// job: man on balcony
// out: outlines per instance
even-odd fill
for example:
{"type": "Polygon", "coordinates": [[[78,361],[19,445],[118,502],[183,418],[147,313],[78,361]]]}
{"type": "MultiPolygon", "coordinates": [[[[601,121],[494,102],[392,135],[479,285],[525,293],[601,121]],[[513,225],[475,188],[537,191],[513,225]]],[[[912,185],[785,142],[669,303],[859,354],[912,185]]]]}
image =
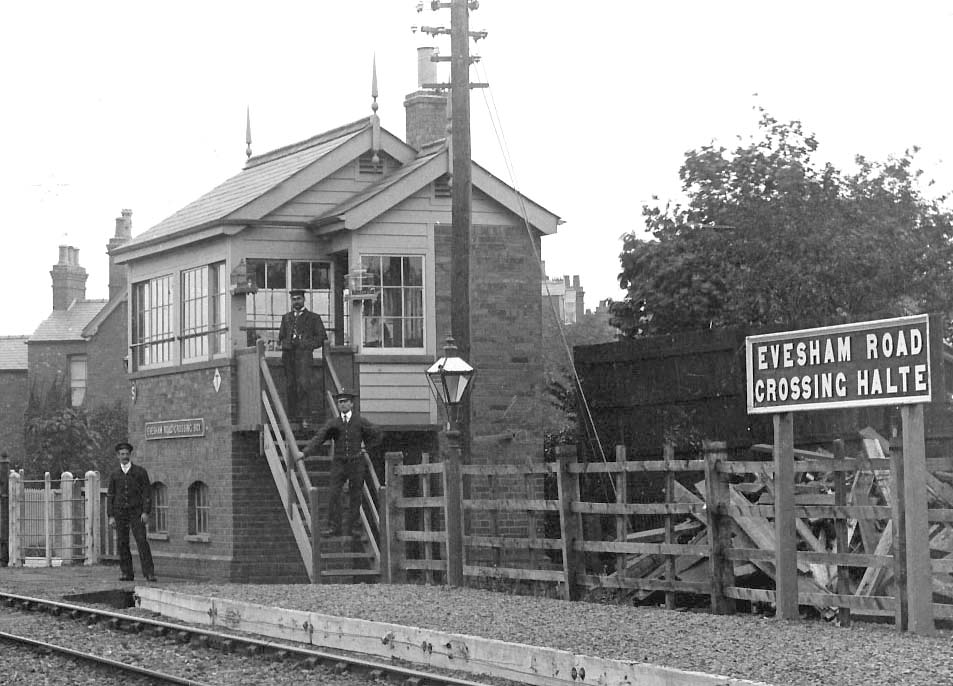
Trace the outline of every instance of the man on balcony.
{"type": "Polygon", "coordinates": [[[326,332],[321,316],[305,308],[304,290],[294,289],[289,292],[293,310],[283,315],[278,337],[278,344],[282,352],[282,359],[286,382],[286,409],[290,422],[301,422],[302,428],[308,428],[312,419],[313,405],[313,350],[322,347],[327,338],[326,332]]]}

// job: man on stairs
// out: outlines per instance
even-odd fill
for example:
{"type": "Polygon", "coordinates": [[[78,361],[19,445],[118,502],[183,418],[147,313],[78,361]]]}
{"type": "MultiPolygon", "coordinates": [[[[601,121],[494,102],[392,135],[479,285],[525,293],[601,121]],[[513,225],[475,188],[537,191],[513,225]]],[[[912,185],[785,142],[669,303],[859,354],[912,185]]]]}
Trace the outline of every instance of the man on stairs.
{"type": "Polygon", "coordinates": [[[334,453],[330,473],[330,497],[328,507],[329,528],[323,534],[329,536],[342,536],[341,517],[341,503],[343,486],[346,481],[349,489],[348,506],[343,533],[355,538],[359,533],[359,517],[366,467],[362,448],[376,446],[382,438],[382,432],[377,426],[354,410],[354,393],[346,389],[334,395],[339,415],[332,418],[319,429],[303,451],[305,456],[317,454],[321,445],[328,439],[335,440],[334,453]]]}

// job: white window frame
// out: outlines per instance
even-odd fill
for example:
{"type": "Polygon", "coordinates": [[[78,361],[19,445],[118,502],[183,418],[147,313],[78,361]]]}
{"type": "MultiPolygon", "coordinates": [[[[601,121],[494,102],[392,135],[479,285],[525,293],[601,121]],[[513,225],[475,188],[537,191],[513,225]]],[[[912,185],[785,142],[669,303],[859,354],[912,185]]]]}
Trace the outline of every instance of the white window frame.
{"type": "Polygon", "coordinates": [[[426,352],[428,330],[427,321],[428,300],[427,255],[420,253],[400,253],[370,252],[359,255],[360,268],[373,272],[371,260],[404,259],[419,260],[420,284],[408,284],[404,282],[404,265],[401,266],[401,284],[395,285],[381,273],[379,283],[380,292],[376,300],[363,301],[361,308],[361,324],[359,332],[361,352],[371,354],[417,354],[426,352]],[[380,345],[373,345],[374,341],[368,342],[369,327],[373,325],[371,320],[380,320],[380,331],[383,332],[388,320],[401,320],[400,332],[403,339],[406,328],[403,323],[410,319],[420,323],[420,346],[392,345],[384,345],[384,340],[380,340],[380,345]],[[405,309],[407,304],[406,293],[411,290],[419,293],[420,314],[407,314],[405,309]],[[385,307],[394,301],[387,293],[400,290],[402,294],[400,298],[401,312],[397,314],[385,312],[385,307]],[[379,314],[373,311],[379,309],[379,314]]]}
{"type": "Polygon", "coordinates": [[[132,328],[130,344],[135,370],[170,366],[175,364],[175,281],[173,272],[133,283],[131,312],[132,328]]]}
{"type": "Polygon", "coordinates": [[[206,360],[227,355],[229,350],[228,339],[228,321],[227,280],[225,261],[180,270],[180,358],[183,363],[206,360]]]}
{"type": "Polygon", "coordinates": [[[80,407],[84,405],[88,386],[88,356],[84,354],[69,356],[69,373],[70,403],[71,407],[80,407]],[[76,398],[79,392],[79,399],[76,398]]]}

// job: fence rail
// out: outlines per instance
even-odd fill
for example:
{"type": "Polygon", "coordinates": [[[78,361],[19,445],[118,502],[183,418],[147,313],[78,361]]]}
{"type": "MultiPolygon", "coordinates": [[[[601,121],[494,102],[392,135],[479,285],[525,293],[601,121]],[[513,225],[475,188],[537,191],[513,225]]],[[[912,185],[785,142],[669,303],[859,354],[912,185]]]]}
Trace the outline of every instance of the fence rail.
{"type": "MultiPolygon", "coordinates": [[[[460,501],[463,575],[473,581],[501,580],[552,583],[566,599],[609,588],[643,601],[660,592],[668,608],[706,596],[713,613],[732,612],[737,601],[753,604],[775,604],[776,542],[773,462],[754,459],[730,460],[724,443],[706,441],[699,456],[676,456],[671,445],[661,448],[661,459],[629,460],[624,446],[617,447],[614,460],[601,463],[576,463],[574,448],[557,451],[556,462],[458,466],[463,492],[470,494],[460,501]],[[632,502],[633,493],[657,492],[657,502],[632,502]]],[[[796,495],[793,511],[797,536],[798,602],[827,618],[849,623],[852,613],[901,618],[897,597],[904,580],[895,551],[898,532],[892,465],[903,456],[879,437],[866,437],[863,454],[845,457],[843,443],[835,441],[832,452],[795,450],[796,495]]],[[[451,462],[404,465],[400,453],[388,453],[385,506],[389,531],[388,578],[393,581],[447,579],[451,562],[446,522],[452,520],[445,483],[451,462]]],[[[934,617],[953,618],[953,489],[953,458],[931,459],[927,466],[948,480],[928,475],[930,539],[935,600],[934,617]]],[[[772,450],[771,446],[755,445],[749,453],[755,458],[772,450]]]]}

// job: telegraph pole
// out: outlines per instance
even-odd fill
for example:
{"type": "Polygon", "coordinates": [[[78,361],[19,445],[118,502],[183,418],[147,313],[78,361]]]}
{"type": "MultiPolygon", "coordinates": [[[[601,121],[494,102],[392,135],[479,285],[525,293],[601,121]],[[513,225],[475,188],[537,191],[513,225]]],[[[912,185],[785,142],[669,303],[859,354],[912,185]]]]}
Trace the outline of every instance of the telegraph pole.
{"type": "MultiPolygon", "coordinates": [[[[470,267],[472,216],[472,174],[470,120],[470,89],[487,85],[470,83],[469,65],[477,59],[470,56],[469,40],[486,38],[486,31],[470,32],[469,27],[469,10],[478,8],[479,0],[453,0],[449,1],[431,0],[431,10],[449,8],[451,13],[451,28],[420,27],[422,31],[434,35],[450,33],[451,57],[433,56],[433,61],[451,61],[450,95],[451,115],[451,225],[451,334],[458,349],[459,356],[471,364],[470,267]]],[[[470,429],[470,397],[460,404],[457,424],[462,437],[464,455],[470,455],[471,434],[470,429]]]]}
{"type": "MultiPolygon", "coordinates": [[[[462,358],[471,364],[470,305],[470,258],[472,215],[472,186],[470,120],[469,55],[469,0],[451,0],[451,118],[452,178],[451,195],[452,221],[451,262],[451,331],[462,358]]],[[[464,455],[470,455],[471,432],[470,427],[471,410],[469,396],[460,409],[459,424],[464,444],[464,455]]]]}

